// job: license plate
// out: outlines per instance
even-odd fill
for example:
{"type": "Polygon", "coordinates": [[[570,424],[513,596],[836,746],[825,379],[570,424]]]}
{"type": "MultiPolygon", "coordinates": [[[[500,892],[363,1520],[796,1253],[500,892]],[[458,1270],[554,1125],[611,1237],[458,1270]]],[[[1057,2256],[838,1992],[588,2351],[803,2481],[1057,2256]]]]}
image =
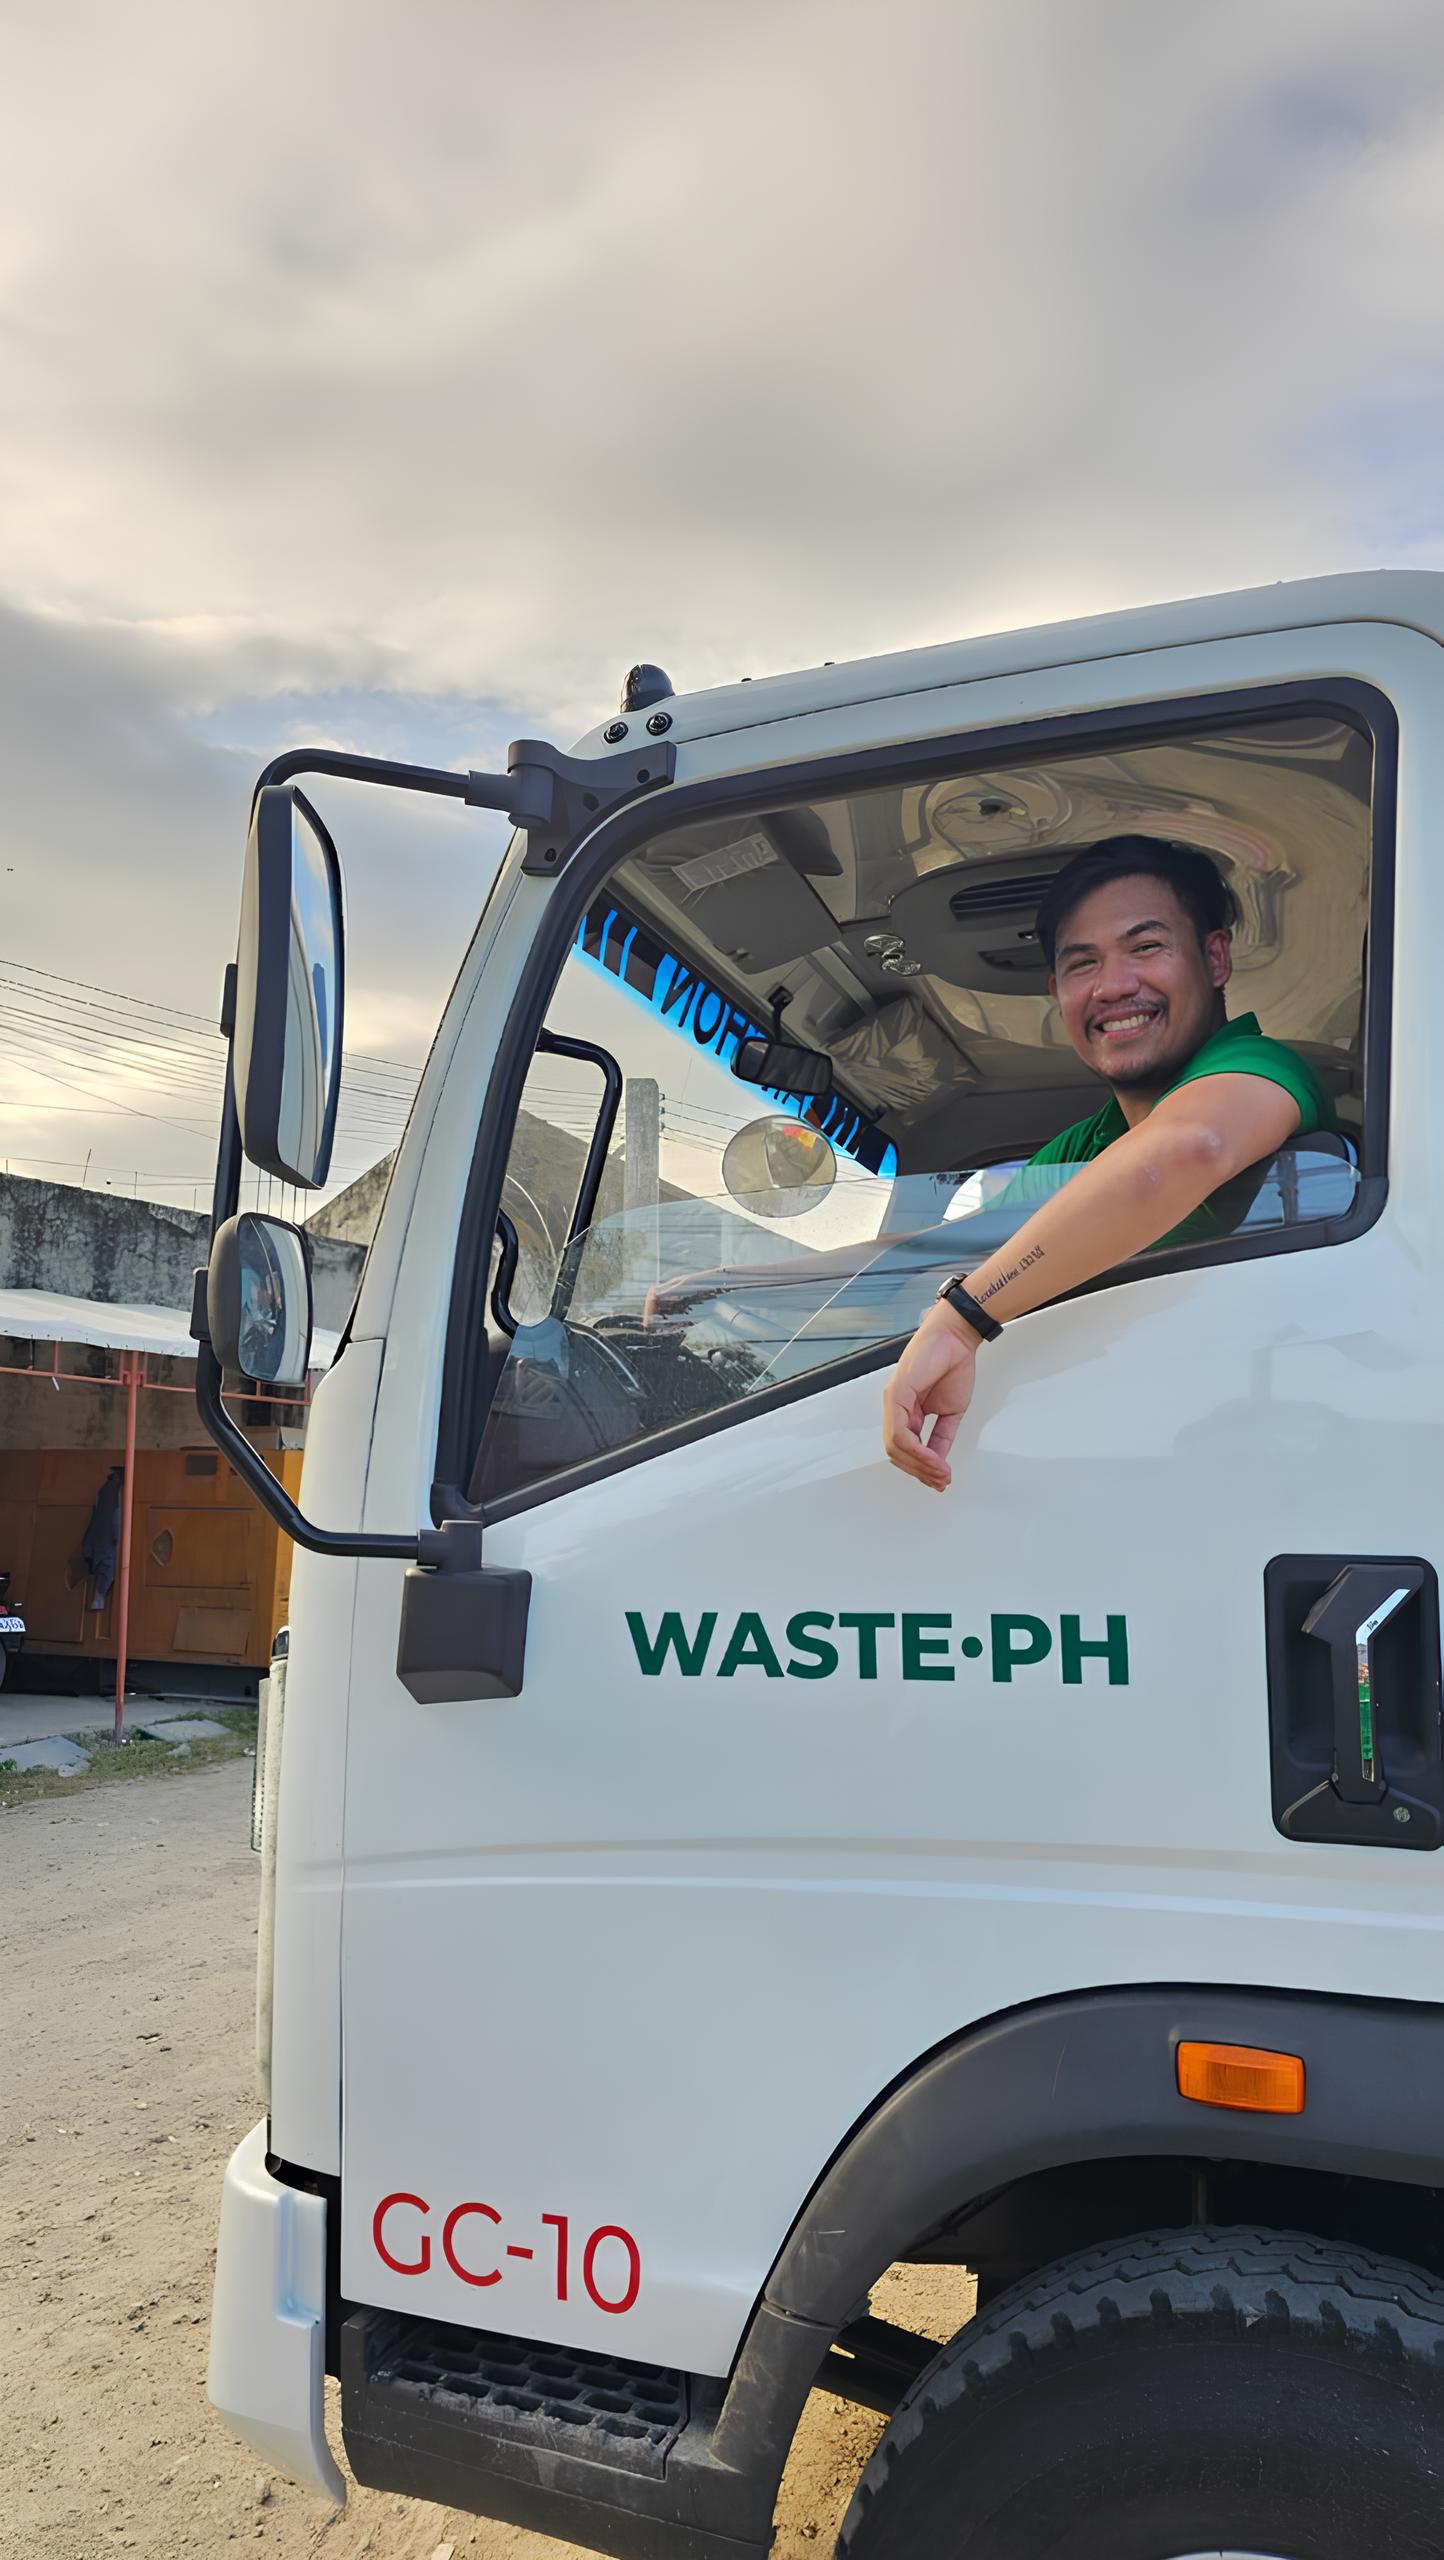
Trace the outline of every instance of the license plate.
{"type": "Polygon", "coordinates": [[[0,1635],[9,1634],[25,1634],[25,1623],[23,1618],[17,1615],[0,1615],[0,1635]]]}

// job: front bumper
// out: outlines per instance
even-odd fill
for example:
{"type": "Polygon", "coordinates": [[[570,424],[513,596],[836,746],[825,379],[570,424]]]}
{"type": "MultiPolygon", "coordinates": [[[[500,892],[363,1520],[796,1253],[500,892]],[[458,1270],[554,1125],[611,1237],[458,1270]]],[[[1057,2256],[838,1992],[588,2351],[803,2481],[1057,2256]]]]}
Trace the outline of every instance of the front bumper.
{"type": "Polygon", "coordinates": [[[223,2420],[276,2472],[343,2505],[346,2483],[327,2446],[324,2415],[326,2200],[284,2185],[271,2176],[266,2165],[266,2124],[264,2119],[243,2139],[230,2158],[224,2180],[213,2300],[208,2395],[223,2420]]]}

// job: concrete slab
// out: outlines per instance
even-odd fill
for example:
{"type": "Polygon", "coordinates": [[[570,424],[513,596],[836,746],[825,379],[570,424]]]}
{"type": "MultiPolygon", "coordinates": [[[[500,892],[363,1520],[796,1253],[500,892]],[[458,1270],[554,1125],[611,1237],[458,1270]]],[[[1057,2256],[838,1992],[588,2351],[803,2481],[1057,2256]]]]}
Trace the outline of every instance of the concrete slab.
{"type": "MultiPolygon", "coordinates": [[[[0,1691],[0,1757],[7,1756],[14,1745],[59,1734],[111,1732],[114,1720],[114,1698],[80,1698],[19,1691],[8,1687],[0,1691]]],[[[180,1699],[163,1702],[142,1701],[132,1698],[126,1702],[126,1730],[131,1730],[142,1720],[148,1731],[161,1724],[194,1716],[201,1701],[180,1699]]]]}
{"type": "Polygon", "coordinates": [[[78,1774],[89,1766],[89,1753],[64,1737],[52,1737],[6,1747],[0,1743],[0,1763],[7,1762],[17,1769],[44,1767],[66,1776],[78,1774]]]}
{"type": "Polygon", "coordinates": [[[10,1746],[59,1734],[110,1730],[114,1716],[113,1702],[23,1692],[7,1687],[0,1694],[0,1757],[8,1753],[10,1746]]]}
{"type": "Polygon", "coordinates": [[[141,1717],[127,1716],[127,1729],[133,1734],[174,1743],[188,1743],[194,1740],[225,1737],[229,1728],[209,1718],[190,1716],[141,1717]]]}

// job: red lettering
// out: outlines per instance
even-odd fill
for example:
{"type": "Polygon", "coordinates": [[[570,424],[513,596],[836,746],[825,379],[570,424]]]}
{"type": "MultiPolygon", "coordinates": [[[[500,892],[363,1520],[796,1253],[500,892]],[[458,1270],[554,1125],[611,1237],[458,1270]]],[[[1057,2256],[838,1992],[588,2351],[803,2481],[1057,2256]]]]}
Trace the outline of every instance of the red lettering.
{"type": "MultiPolygon", "coordinates": [[[[587,2295],[596,2308],[615,2316],[629,2312],[639,2297],[641,2274],[639,2245],[628,2231],[615,2224],[596,2228],[585,2243],[581,2274],[587,2295]],[[621,2293],[610,2297],[600,2289],[597,2273],[599,2255],[607,2242],[617,2243],[625,2259],[625,2278],[621,2293]]],[[[393,2191],[378,2203],[372,2221],[373,2245],[386,2267],[407,2278],[427,2275],[432,2261],[431,2239],[424,2227],[417,2235],[417,2257],[409,2260],[394,2254],[385,2237],[387,2218],[394,2209],[408,2207],[422,2217],[423,2225],[432,2210],[426,2198],[409,2191],[393,2191]]],[[[444,2260],[458,2279],[482,2290],[499,2282],[504,2271],[500,2265],[480,2272],[462,2262],[454,2245],[459,2227],[468,2216],[481,2218],[499,2230],[503,2217],[494,2207],[479,2200],[466,2200],[449,2210],[441,2232],[444,2260]]],[[[565,2303],[569,2297],[570,2259],[570,2223],[566,2214],[550,2213],[540,2215],[541,2224],[555,2233],[555,2283],[557,2300],[565,2303]]],[[[523,2261],[533,2259],[532,2247],[508,2243],[505,2254],[523,2261]]]]}
{"type": "Polygon", "coordinates": [[[421,2255],[415,2263],[403,2262],[391,2254],[382,2237],[383,2222],[390,2208],[400,2205],[412,2206],[423,2215],[429,2214],[429,2206],[424,2199],[412,2193],[396,2192],[384,2198],[378,2206],[373,2219],[373,2240],[375,2248],[387,2266],[397,2273],[406,2276],[424,2275],[430,2268],[430,2239],[424,2233],[420,2240],[421,2255]]]}
{"type": "Polygon", "coordinates": [[[443,2251],[448,2263],[456,2275],[469,2284],[485,2288],[499,2281],[502,2273],[499,2267],[486,2274],[476,2274],[461,2264],[452,2246],[454,2232],[459,2222],[469,2214],[486,2218],[494,2225],[499,2225],[501,2217],[494,2209],[483,2203],[468,2200],[453,2208],[446,2220],[443,2231],[443,2251]]]}
{"type": "Polygon", "coordinates": [[[640,2286],[640,2259],[637,2244],[629,2233],[617,2226],[603,2226],[593,2232],[586,2244],[583,2261],[583,2277],[587,2293],[597,2308],[610,2313],[621,2314],[629,2311],[637,2300],[640,2286]],[[594,2274],[595,2259],[601,2244],[609,2238],[620,2242],[628,2256],[628,2280],[621,2299],[609,2300],[599,2291],[594,2274]]]}
{"type": "Polygon", "coordinates": [[[541,2220],[544,2227],[554,2227],[557,2233],[557,2299],[564,2302],[568,2299],[568,2216],[555,2214],[542,2214],[541,2220]]]}

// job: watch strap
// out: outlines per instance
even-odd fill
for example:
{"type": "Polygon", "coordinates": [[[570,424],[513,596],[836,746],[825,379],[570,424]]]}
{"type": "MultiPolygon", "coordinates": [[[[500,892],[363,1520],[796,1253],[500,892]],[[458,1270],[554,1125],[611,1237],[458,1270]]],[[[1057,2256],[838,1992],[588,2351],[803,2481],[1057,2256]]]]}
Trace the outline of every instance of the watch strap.
{"type": "Polygon", "coordinates": [[[989,1314],[969,1292],[960,1277],[955,1276],[943,1284],[936,1293],[939,1301],[948,1303],[960,1317],[986,1341],[996,1340],[1004,1330],[1002,1324],[989,1314]]]}

